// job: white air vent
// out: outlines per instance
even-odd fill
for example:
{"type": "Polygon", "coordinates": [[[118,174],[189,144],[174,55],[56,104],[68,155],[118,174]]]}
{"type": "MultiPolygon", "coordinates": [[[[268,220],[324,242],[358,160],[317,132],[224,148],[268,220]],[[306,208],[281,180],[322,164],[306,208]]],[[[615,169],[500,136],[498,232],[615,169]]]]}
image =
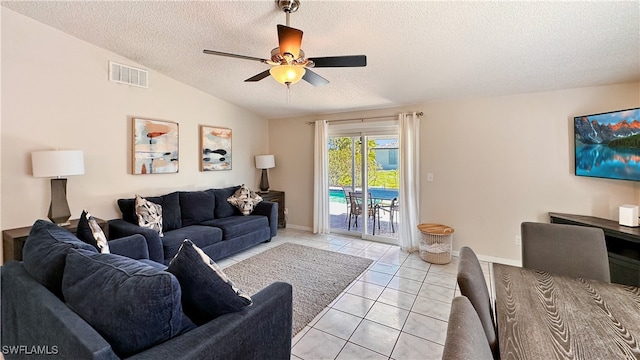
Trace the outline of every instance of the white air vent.
{"type": "Polygon", "coordinates": [[[148,88],[148,71],[146,70],[131,67],[113,62],[109,62],[110,68],[109,75],[110,81],[125,84],[146,88],[148,88]]]}

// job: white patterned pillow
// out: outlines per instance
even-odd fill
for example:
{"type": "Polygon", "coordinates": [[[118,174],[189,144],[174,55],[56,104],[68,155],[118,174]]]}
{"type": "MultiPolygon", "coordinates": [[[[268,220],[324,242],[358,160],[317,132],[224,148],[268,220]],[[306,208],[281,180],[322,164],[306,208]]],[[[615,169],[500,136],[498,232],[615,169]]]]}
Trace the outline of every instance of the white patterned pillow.
{"type": "Polygon", "coordinates": [[[163,237],[163,231],[162,233],[163,226],[162,213],[162,209],[161,205],[151,202],[145,199],[138,195],[136,195],[135,204],[135,208],[136,214],[138,218],[138,225],[142,227],[152,229],[158,232],[160,237],[163,237]]]}
{"type": "Polygon", "coordinates": [[[107,239],[103,231],[99,225],[94,217],[88,214],[88,224],[90,229],[93,236],[96,241],[99,252],[108,254],[110,251],[107,239]]]}
{"type": "Polygon", "coordinates": [[[249,215],[253,211],[255,206],[264,200],[252,190],[247,187],[243,184],[234,194],[226,199],[229,203],[235,206],[240,210],[243,215],[249,215]]]}

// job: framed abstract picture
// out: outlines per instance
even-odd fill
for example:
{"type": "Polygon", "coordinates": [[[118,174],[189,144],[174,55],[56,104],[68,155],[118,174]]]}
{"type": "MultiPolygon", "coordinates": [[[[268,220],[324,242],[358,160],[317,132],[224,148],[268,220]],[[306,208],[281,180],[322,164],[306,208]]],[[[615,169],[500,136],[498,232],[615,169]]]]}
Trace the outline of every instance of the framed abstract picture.
{"type": "Polygon", "coordinates": [[[200,125],[200,152],[201,162],[200,171],[232,170],[232,130],[228,128],[214,127],[212,126],[200,125]]]}
{"type": "Polygon", "coordinates": [[[133,130],[133,145],[132,174],[141,174],[177,173],[179,168],[179,130],[178,123],[167,121],[136,118],[132,118],[133,130]]]}

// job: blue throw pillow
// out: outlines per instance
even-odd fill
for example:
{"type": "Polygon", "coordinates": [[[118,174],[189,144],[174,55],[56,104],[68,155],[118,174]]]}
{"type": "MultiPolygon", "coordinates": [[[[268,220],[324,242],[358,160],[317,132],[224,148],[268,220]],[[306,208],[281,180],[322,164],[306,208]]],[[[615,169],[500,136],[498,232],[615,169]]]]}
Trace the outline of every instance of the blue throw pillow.
{"type": "Polygon", "coordinates": [[[97,248],[97,243],[94,238],[88,223],[88,217],[87,219],[88,212],[85,210],[83,210],[78,222],[76,231],[76,235],[78,239],[84,242],[97,248]]]}
{"type": "Polygon", "coordinates": [[[238,311],[247,306],[252,304],[251,298],[236,287],[215,263],[202,251],[189,240],[185,239],[177,254],[171,261],[167,271],[174,274],[180,283],[182,291],[182,304],[186,315],[197,325],[203,324],[223,314],[238,311]]]}
{"type": "Polygon", "coordinates": [[[182,220],[182,226],[186,226],[198,224],[208,220],[213,220],[214,218],[215,197],[210,193],[203,191],[188,191],[186,192],[180,192],[179,198],[182,220]]]}
{"type": "Polygon", "coordinates": [[[37,220],[32,226],[28,237],[23,248],[23,264],[27,272],[37,281],[59,297],[62,296],[61,288],[63,272],[67,255],[71,249],[83,249],[94,252],[97,252],[96,248],[79,240],[77,237],[67,230],[45,220],[37,220]]]}
{"type": "Polygon", "coordinates": [[[79,250],[72,250],[67,257],[62,286],[62,291],[67,305],[102,335],[119,357],[127,357],[174,337],[189,328],[190,322],[184,318],[182,311],[180,285],[175,277],[167,272],[138,261],[114,254],[101,254],[79,250]]]}
{"type": "Polygon", "coordinates": [[[228,217],[234,215],[239,215],[242,213],[236,207],[227,202],[227,199],[235,193],[242,186],[235,186],[219,189],[211,189],[206,192],[211,192],[215,194],[215,210],[214,212],[215,218],[223,218],[228,217]]]}

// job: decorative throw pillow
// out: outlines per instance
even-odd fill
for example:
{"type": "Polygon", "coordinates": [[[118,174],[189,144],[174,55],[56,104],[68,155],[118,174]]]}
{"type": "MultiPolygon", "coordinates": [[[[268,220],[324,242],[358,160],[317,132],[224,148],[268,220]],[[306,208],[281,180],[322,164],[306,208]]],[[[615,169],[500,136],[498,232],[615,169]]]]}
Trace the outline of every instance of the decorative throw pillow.
{"type": "Polygon", "coordinates": [[[88,213],[87,210],[83,210],[78,223],[76,235],[79,239],[95,247],[101,253],[110,253],[108,242],[104,233],[93,216],[88,213]]]}
{"type": "Polygon", "coordinates": [[[197,325],[203,324],[221,315],[240,310],[244,307],[252,304],[251,298],[235,286],[214,261],[200,249],[189,240],[185,239],[178,252],[168,266],[167,271],[175,275],[180,284],[182,292],[182,304],[185,314],[197,325]]]}
{"type": "Polygon", "coordinates": [[[59,297],[62,298],[61,288],[62,280],[68,252],[72,249],[83,249],[97,253],[96,248],[80,240],[69,231],[57,225],[45,220],[37,220],[32,226],[28,237],[23,248],[23,264],[26,271],[35,279],[59,297]]]}
{"type": "Polygon", "coordinates": [[[162,210],[162,206],[149,201],[145,199],[138,195],[136,195],[135,206],[136,214],[138,218],[138,225],[142,227],[152,229],[158,232],[160,237],[163,237],[163,227],[162,210]]]}
{"type": "Polygon", "coordinates": [[[243,184],[232,196],[227,199],[229,203],[235,206],[240,210],[243,215],[249,215],[253,211],[255,206],[263,200],[260,196],[250,189],[243,184]]]}
{"type": "Polygon", "coordinates": [[[101,254],[72,249],[66,259],[66,265],[63,272],[62,291],[66,305],[74,311],[102,335],[109,343],[119,357],[128,357],[157,344],[164,342],[188,329],[193,327],[190,321],[185,321],[182,310],[180,285],[175,277],[167,272],[139,261],[113,254],[101,254]]]}
{"type": "Polygon", "coordinates": [[[204,191],[214,195],[215,199],[215,203],[214,216],[216,219],[223,218],[235,215],[240,215],[240,211],[236,207],[229,203],[226,199],[233,195],[240,187],[240,185],[217,189],[209,189],[204,191]]]}

